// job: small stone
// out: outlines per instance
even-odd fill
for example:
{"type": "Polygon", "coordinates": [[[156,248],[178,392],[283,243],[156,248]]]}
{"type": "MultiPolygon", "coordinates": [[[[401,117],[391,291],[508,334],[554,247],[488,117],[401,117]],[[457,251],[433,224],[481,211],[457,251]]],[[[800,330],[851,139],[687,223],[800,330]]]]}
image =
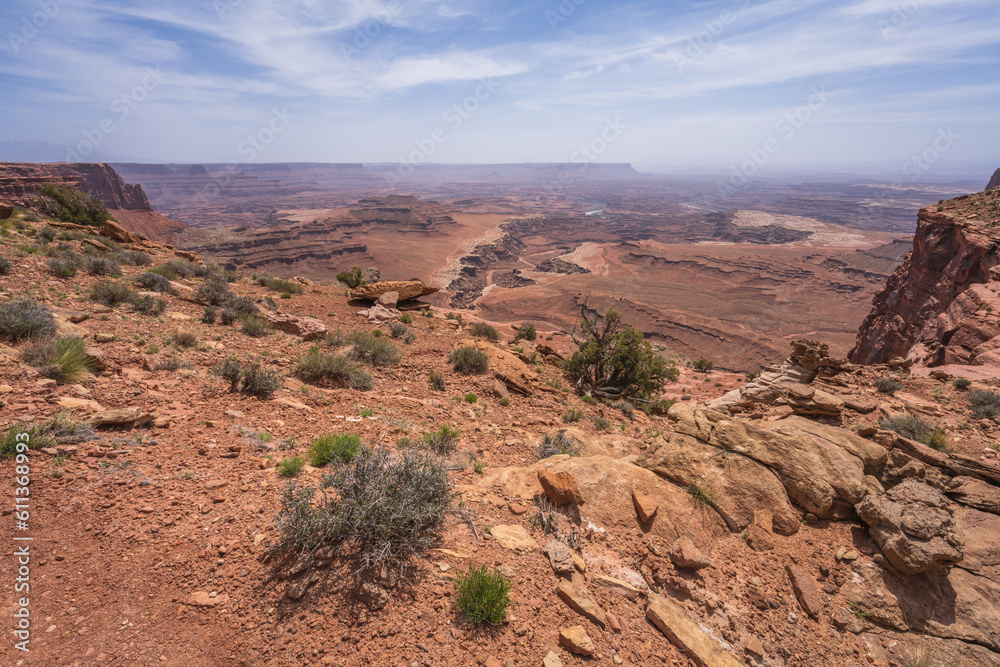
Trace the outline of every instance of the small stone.
{"type": "Polygon", "coordinates": [[[658,503],[650,496],[638,490],[633,490],[632,495],[633,503],[638,516],[642,523],[648,523],[654,518],[658,510],[658,503]]]}
{"type": "Polygon", "coordinates": [[[797,598],[804,611],[806,611],[812,618],[817,618],[821,609],[821,604],[815,581],[803,568],[797,565],[787,565],[785,568],[797,598]]]}
{"type": "Polygon", "coordinates": [[[564,505],[569,503],[584,504],[585,501],[579,488],[578,481],[572,473],[563,471],[550,471],[546,470],[537,472],[539,482],[549,499],[558,506],[564,505]]]}
{"type": "Polygon", "coordinates": [[[765,654],[765,649],[756,635],[751,635],[747,642],[746,641],[745,649],[747,653],[757,659],[761,659],[765,654]]]}
{"type": "Polygon", "coordinates": [[[543,547],[543,552],[549,558],[550,564],[554,571],[558,574],[570,574],[575,570],[573,555],[568,546],[557,540],[552,540],[543,547]]]}
{"type": "Polygon", "coordinates": [[[563,664],[560,658],[555,652],[549,651],[547,655],[543,659],[542,667],[563,667],[563,664]]]}
{"type": "Polygon", "coordinates": [[[114,335],[109,333],[96,333],[94,337],[95,341],[99,343],[111,343],[114,339],[114,335]]]}
{"type": "Polygon", "coordinates": [[[206,490],[212,490],[223,487],[227,484],[226,480],[217,480],[209,480],[205,485],[206,490]]]}
{"type": "Polygon", "coordinates": [[[559,636],[559,644],[568,650],[579,655],[589,656],[594,654],[596,647],[583,626],[578,625],[560,631],[559,636]]]}
{"type": "Polygon", "coordinates": [[[510,500],[507,504],[509,511],[513,514],[518,516],[522,515],[528,511],[526,507],[518,503],[511,501],[510,500]]]}
{"type": "Polygon", "coordinates": [[[696,570],[711,566],[710,561],[703,555],[690,538],[680,538],[671,546],[669,554],[671,561],[679,568],[687,568],[696,570]]]}

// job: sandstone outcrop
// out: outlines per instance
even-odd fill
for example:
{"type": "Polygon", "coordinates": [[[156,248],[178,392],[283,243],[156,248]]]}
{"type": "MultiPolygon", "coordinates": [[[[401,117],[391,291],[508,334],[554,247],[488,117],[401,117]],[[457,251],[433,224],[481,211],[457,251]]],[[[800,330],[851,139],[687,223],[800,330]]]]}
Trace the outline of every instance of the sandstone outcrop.
{"type": "Polygon", "coordinates": [[[455,345],[455,349],[462,347],[473,347],[485,353],[489,359],[489,366],[495,378],[503,383],[509,388],[522,394],[529,395],[533,393],[537,387],[534,376],[529,369],[529,366],[515,355],[484,341],[475,339],[462,339],[455,345]]]}
{"type": "Polygon", "coordinates": [[[997,169],[994,173],[990,180],[985,189],[987,191],[991,190],[995,188],[1000,187],[1000,169],[997,169]]]}
{"type": "Polygon", "coordinates": [[[326,325],[321,321],[315,318],[298,316],[282,312],[274,312],[263,310],[264,317],[278,330],[298,336],[307,341],[323,337],[327,331],[326,325]]]}
{"type": "Polygon", "coordinates": [[[350,294],[351,298],[375,301],[385,294],[392,292],[397,292],[397,301],[402,301],[436,293],[438,288],[430,287],[419,281],[390,281],[366,284],[352,289],[350,294]]]}
{"type": "Polygon", "coordinates": [[[995,311],[999,305],[1000,274],[993,270],[1000,262],[996,231],[991,228],[999,217],[992,207],[1000,190],[968,195],[920,210],[912,251],[873,300],[873,309],[859,329],[855,346],[848,355],[851,362],[867,364],[883,363],[897,357],[905,357],[928,366],[957,363],[980,365],[999,361],[1000,316],[995,311]]]}

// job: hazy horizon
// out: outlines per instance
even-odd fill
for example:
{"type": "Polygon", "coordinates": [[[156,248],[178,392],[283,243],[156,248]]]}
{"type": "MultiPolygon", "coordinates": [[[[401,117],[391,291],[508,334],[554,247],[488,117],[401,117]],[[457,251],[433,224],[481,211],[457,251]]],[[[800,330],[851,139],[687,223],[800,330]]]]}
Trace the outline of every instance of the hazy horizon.
{"type": "Polygon", "coordinates": [[[589,162],[630,163],[643,172],[699,166],[710,170],[741,169],[758,177],[788,169],[838,169],[862,166],[899,182],[983,177],[979,170],[1000,166],[1000,128],[995,121],[1000,89],[995,73],[1000,54],[1000,6],[987,0],[854,0],[834,6],[817,0],[638,2],[611,5],[594,0],[505,3],[502,9],[476,0],[350,0],[341,2],[222,0],[172,3],[169,8],[153,2],[37,0],[8,2],[0,10],[6,40],[0,73],[6,94],[0,104],[3,142],[45,142],[62,161],[128,161],[189,163],[264,162],[460,163],[589,162]]]}

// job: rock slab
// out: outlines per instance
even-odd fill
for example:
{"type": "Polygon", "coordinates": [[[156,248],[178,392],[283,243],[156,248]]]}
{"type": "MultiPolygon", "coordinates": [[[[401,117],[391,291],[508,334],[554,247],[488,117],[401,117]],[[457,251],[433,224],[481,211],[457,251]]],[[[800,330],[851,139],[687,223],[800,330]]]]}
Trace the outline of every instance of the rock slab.
{"type": "Polygon", "coordinates": [[[731,653],[725,650],[719,642],[702,630],[698,622],[693,618],[679,605],[661,596],[652,596],[646,610],[646,615],[672,643],[685,653],[700,667],[741,667],[743,663],[731,653]]]}

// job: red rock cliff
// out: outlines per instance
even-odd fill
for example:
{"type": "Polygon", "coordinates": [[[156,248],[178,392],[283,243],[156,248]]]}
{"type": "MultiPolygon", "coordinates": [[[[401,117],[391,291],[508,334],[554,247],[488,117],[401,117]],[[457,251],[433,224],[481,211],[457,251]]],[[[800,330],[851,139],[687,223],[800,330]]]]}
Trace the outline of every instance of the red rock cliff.
{"type": "Polygon", "coordinates": [[[848,355],[851,362],[864,364],[883,363],[897,357],[909,357],[924,365],[997,363],[1000,359],[1000,293],[1000,269],[993,271],[1000,261],[1000,189],[962,197],[920,210],[912,251],[889,279],[885,288],[874,297],[872,310],[859,329],[855,346],[848,355]]]}
{"type": "Polygon", "coordinates": [[[107,208],[135,211],[153,211],[141,186],[128,184],[107,164],[57,163],[0,163],[0,199],[8,200],[23,206],[29,205],[31,200],[44,185],[51,183],[73,186],[101,200],[107,208]]]}

